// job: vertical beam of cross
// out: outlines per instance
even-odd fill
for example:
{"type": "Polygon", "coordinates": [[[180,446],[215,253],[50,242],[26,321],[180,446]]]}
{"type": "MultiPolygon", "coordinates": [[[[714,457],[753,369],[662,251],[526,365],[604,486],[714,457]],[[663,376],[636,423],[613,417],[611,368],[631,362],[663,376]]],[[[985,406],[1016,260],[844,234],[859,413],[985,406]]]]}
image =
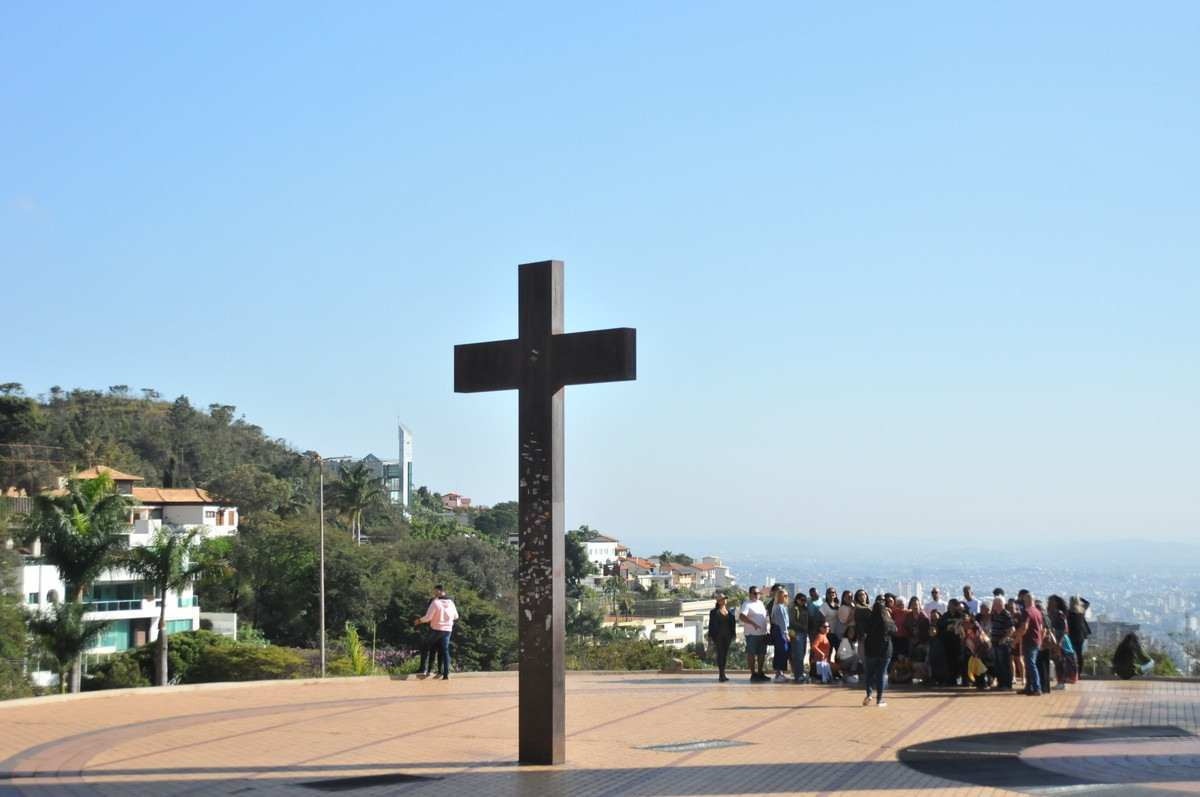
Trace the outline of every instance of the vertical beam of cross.
{"type": "Polygon", "coordinates": [[[518,453],[519,573],[519,756],[521,763],[560,764],[565,760],[565,679],[564,646],[565,608],[564,467],[563,445],[564,391],[565,385],[636,379],[636,330],[624,328],[563,335],[563,264],[554,260],[519,266],[518,339],[455,346],[455,391],[470,392],[519,389],[518,453]]]}

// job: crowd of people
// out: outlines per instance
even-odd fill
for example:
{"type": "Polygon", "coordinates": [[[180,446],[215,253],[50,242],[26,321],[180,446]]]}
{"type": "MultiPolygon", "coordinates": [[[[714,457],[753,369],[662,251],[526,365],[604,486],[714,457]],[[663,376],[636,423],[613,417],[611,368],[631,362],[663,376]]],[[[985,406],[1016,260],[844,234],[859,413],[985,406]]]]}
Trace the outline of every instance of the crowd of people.
{"type": "Polygon", "coordinates": [[[1084,646],[1091,631],[1086,619],[1088,601],[1078,596],[1049,595],[1044,602],[1025,589],[1011,597],[998,587],[989,598],[977,599],[971,586],[963,586],[962,597],[944,601],[937,587],[923,604],[917,596],[906,601],[889,593],[872,597],[862,588],[853,593],[828,587],[823,597],[815,587],[794,596],[777,584],[766,597],[750,586],[747,599],[734,610],[720,594],[709,618],[708,638],[714,649],[721,681],[727,681],[728,652],[742,624],[751,681],[785,683],[840,682],[865,688],[864,705],[885,706],[884,689],[889,684],[920,684],[1012,691],[1019,680],[1026,695],[1042,695],[1076,682],[1082,666],[1084,646]],[[773,680],[765,670],[768,647],[772,652],[773,680]]]}

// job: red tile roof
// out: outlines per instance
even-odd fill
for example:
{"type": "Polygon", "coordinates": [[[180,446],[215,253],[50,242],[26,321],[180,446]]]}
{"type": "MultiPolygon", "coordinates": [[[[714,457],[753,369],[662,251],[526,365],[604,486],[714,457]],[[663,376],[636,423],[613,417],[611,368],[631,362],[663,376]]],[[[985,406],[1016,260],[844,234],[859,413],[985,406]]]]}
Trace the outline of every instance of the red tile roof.
{"type": "Polygon", "coordinates": [[[102,465],[98,465],[72,475],[72,479],[86,480],[98,478],[102,473],[108,476],[115,481],[144,481],[143,477],[135,475],[127,474],[110,467],[102,465]]]}
{"type": "Polygon", "coordinates": [[[132,491],[133,498],[143,503],[152,504],[217,504],[206,491],[196,488],[149,488],[135,487],[132,491]]]}

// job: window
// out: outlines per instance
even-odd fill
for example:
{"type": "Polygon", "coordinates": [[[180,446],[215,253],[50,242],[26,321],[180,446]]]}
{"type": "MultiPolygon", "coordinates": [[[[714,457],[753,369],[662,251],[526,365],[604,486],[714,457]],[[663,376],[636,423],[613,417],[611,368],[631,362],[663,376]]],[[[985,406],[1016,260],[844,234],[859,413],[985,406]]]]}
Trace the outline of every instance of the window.
{"type": "Polygon", "coordinates": [[[188,619],[184,620],[174,620],[166,622],[166,629],[168,636],[176,633],[192,631],[192,620],[188,619]]]}
{"type": "Polygon", "coordinates": [[[35,605],[39,604],[39,593],[34,592],[27,595],[27,604],[35,605]]]}
{"type": "Polygon", "coordinates": [[[102,633],[97,643],[97,647],[106,648],[113,648],[118,651],[130,648],[130,620],[120,620],[111,623],[102,633]]]}
{"type": "Polygon", "coordinates": [[[205,510],[204,515],[205,519],[215,519],[217,515],[216,510],[205,510]]]}

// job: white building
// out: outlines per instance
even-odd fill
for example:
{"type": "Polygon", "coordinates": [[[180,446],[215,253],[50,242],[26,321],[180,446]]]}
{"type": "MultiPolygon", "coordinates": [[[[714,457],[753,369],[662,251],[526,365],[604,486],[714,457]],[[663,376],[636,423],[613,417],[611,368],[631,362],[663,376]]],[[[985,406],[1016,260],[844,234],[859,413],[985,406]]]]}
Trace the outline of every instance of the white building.
{"type": "Polygon", "coordinates": [[[736,586],[737,582],[729,568],[723,564],[721,558],[714,556],[704,556],[701,561],[702,562],[692,565],[703,574],[699,580],[696,591],[713,591],[727,589],[736,586]]]}
{"type": "Polygon", "coordinates": [[[399,457],[397,461],[385,468],[385,482],[390,501],[394,504],[398,504],[409,509],[413,485],[412,467],[413,463],[413,438],[412,433],[403,423],[398,423],[399,451],[399,457]]]}
{"type": "Polygon", "coordinates": [[[585,546],[588,559],[596,567],[597,571],[602,573],[606,565],[617,563],[617,548],[620,544],[618,540],[599,534],[595,534],[585,542],[585,546]]]}
{"type": "MultiPolygon", "coordinates": [[[[200,529],[205,538],[227,536],[237,532],[238,514],[237,508],[222,505],[198,488],[151,488],[135,486],[141,478],[100,465],[71,477],[88,480],[104,473],[114,479],[118,492],[133,499],[128,536],[129,546],[145,546],[162,527],[181,530],[200,529]]],[[[89,610],[83,617],[87,620],[103,620],[111,622],[97,644],[89,653],[111,653],[142,645],[157,639],[159,610],[157,596],[148,591],[138,578],[127,572],[113,569],[103,573],[91,586],[85,597],[89,610]]],[[[23,589],[27,610],[34,612],[67,599],[66,588],[56,568],[43,563],[39,543],[35,543],[23,566],[23,589]]],[[[166,617],[168,634],[199,629],[200,607],[190,585],[178,593],[168,591],[166,617]]]]}

